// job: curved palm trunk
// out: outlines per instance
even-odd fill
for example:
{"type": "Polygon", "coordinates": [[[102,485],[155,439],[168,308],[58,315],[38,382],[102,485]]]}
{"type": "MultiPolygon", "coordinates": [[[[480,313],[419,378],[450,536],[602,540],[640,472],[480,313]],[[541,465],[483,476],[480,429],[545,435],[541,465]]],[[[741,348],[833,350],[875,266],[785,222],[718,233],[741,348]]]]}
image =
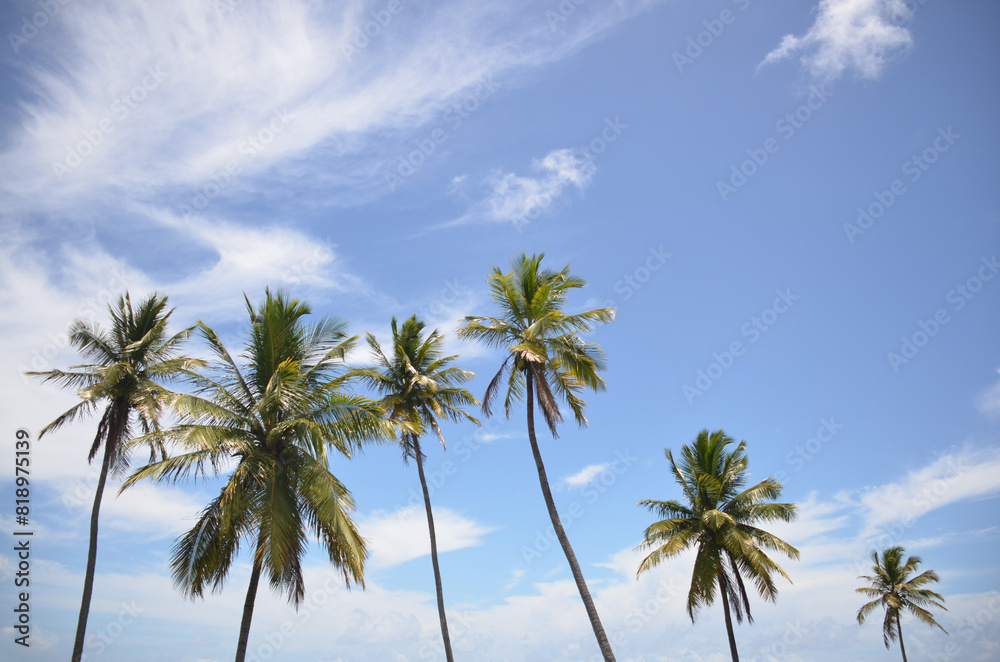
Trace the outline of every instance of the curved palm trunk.
{"type": "Polygon", "coordinates": [[[720,591],[724,609],[725,621],[731,652],[733,662],[739,662],[739,660],[734,633],[730,611],[730,607],[728,597],[728,591],[726,586],[720,584],[720,591]]]}
{"type": "Polygon", "coordinates": [[[570,567],[589,618],[605,662],[615,662],[615,658],[592,598],[555,506],[535,434],[534,427],[533,405],[534,397],[532,376],[530,372],[526,372],[527,423],[529,439],[543,495],[553,527],[570,567]]]}
{"type": "Polygon", "coordinates": [[[98,533],[98,525],[100,508],[114,446],[110,441],[105,441],[105,450],[91,514],[89,546],[85,580],[72,657],[72,662],[81,662],[93,587],[96,564],[98,533]]]}
{"type": "Polygon", "coordinates": [[[245,601],[237,651],[236,653],[235,662],[244,662],[254,607],[255,599],[261,572],[261,566],[258,555],[260,547],[262,543],[259,539],[256,551],[255,549],[253,566],[248,589],[245,601]]]}
{"type": "Polygon", "coordinates": [[[439,617],[445,653],[447,662],[453,662],[453,657],[444,603],[442,583],[437,555],[437,544],[429,492],[424,474],[421,451],[418,438],[414,435],[413,440],[419,477],[423,493],[429,532],[432,563],[434,573],[439,617]]]}
{"type": "Polygon", "coordinates": [[[900,618],[897,616],[896,622],[897,626],[897,632],[900,644],[903,662],[907,662],[907,659],[905,651],[905,647],[903,641],[900,618]]]}

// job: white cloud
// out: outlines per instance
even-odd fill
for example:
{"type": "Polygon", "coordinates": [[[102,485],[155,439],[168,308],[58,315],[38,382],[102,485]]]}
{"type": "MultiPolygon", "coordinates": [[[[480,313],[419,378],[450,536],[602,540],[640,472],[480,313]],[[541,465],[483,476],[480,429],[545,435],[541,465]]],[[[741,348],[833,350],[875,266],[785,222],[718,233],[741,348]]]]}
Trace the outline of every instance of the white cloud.
{"type": "MultiPolygon", "coordinates": [[[[41,482],[51,482],[59,491],[54,507],[59,514],[89,513],[101,459],[88,465],[87,458],[100,413],[69,425],[38,440],[40,429],[79,401],[75,393],[24,375],[25,370],[44,371],[80,363],[81,356],[70,346],[66,332],[74,318],[108,325],[108,305],[127,289],[135,302],[154,290],[170,293],[170,304],[178,309],[170,323],[174,332],[205,316],[210,324],[245,319],[243,290],[255,301],[261,296],[264,286],[295,286],[297,296],[307,285],[315,291],[340,291],[351,283],[353,292],[367,293],[367,286],[341,269],[333,247],[320,244],[293,230],[270,229],[243,230],[231,225],[205,221],[199,225],[177,225],[182,241],[197,241],[210,249],[210,264],[169,283],[157,282],[89,240],[55,249],[47,254],[31,247],[29,234],[6,236],[0,254],[0,306],[5,312],[0,321],[5,350],[0,360],[0,373],[9,377],[0,384],[0,395],[10,408],[12,424],[32,432],[34,474],[41,482]]],[[[192,516],[200,505],[159,487],[122,512],[122,527],[135,526],[151,533],[176,533],[182,515],[192,516]],[[144,513],[138,522],[126,519],[136,513],[144,513]]],[[[110,483],[105,505],[108,524],[114,524],[119,502],[130,499],[127,494],[114,500],[110,483]]],[[[188,352],[196,355],[205,350],[201,342],[194,339],[185,346],[188,352]]],[[[14,455],[0,456],[0,468],[10,468],[14,455]]],[[[143,461],[141,450],[134,460],[143,461]]]]}
{"type": "Polygon", "coordinates": [[[486,181],[490,191],[485,203],[488,219],[519,224],[529,222],[551,208],[570,186],[582,190],[590,182],[596,170],[592,162],[579,152],[571,149],[559,149],[551,152],[541,159],[532,161],[532,169],[539,173],[538,177],[524,177],[498,170],[493,172],[486,181]]]}
{"type": "MultiPolygon", "coordinates": [[[[309,206],[386,194],[385,169],[412,148],[411,136],[425,125],[444,126],[443,113],[489,78],[501,92],[516,86],[519,73],[560,60],[608,32],[609,28],[647,9],[654,0],[635,0],[578,7],[560,31],[553,30],[539,10],[536,22],[523,19],[534,11],[527,2],[503,2],[484,6],[458,2],[438,4],[431,15],[408,5],[360,49],[349,49],[370,20],[373,7],[359,0],[332,8],[301,0],[274,2],[208,3],[192,0],[154,4],[134,0],[116,3],[72,3],[61,8],[31,50],[44,58],[24,60],[22,74],[27,90],[18,101],[24,117],[22,132],[12,134],[0,159],[0,180],[10,215],[47,210],[79,214],[81,200],[113,208],[119,199],[198,209],[219,197],[237,200],[281,200],[309,206]]],[[[565,165],[548,160],[546,167],[578,181],[565,165]]]]}
{"type": "MultiPolygon", "coordinates": [[[[28,641],[31,647],[41,651],[48,651],[52,649],[58,641],[58,637],[50,631],[33,623],[29,632],[28,641]]],[[[23,636],[23,632],[19,631],[15,632],[14,626],[4,626],[0,631],[4,636],[4,638],[12,641],[23,636]]]]}
{"type": "Polygon", "coordinates": [[[250,228],[227,222],[201,218],[185,219],[163,211],[149,209],[150,217],[188,241],[208,249],[211,257],[201,268],[191,270],[180,279],[164,284],[164,289],[192,316],[212,315],[213,321],[243,319],[245,315],[244,292],[254,302],[263,295],[264,287],[293,288],[299,294],[306,288],[379,297],[363,281],[343,268],[334,245],[319,241],[291,228],[274,226],[250,228]]]}
{"type": "MultiPolygon", "coordinates": [[[[213,495],[204,499],[192,492],[190,484],[179,487],[140,482],[119,495],[117,491],[121,484],[110,485],[105,493],[101,514],[101,525],[129,532],[152,534],[156,537],[175,537],[187,532],[196,524],[196,520],[213,495]]],[[[140,462],[133,462],[134,467],[142,466],[147,458],[139,451],[136,458],[140,462]]]]}
{"type": "Polygon", "coordinates": [[[863,537],[884,529],[912,526],[912,522],[924,514],[958,501],[1000,494],[1000,448],[974,449],[967,447],[957,451],[943,455],[928,465],[909,472],[904,480],[873,488],[862,493],[860,497],[864,518],[863,537]]]}
{"type": "Polygon", "coordinates": [[[907,49],[912,43],[912,35],[903,25],[910,19],[911,13],[903,0],[821,0],[816,9],[816,20],[804,36],[786,35],[778,46],[766,56],[760,66],[772,63],[797,54],[801,54],[801,62],[813,76],[826,80],[836,79],[849,70],[853,70],[860,78],[873,79],[879,78],[887,61],[894,55],[907,49]]]}
{"type": "Polygon", "coordinates": [[[517,433],[500,433],[480,432],[476,432],[472,435],[476,440],[486,444],[499,440],[524,438],[525,435],[517,433]]]}
{"type": "Polygon", "coordinates": [[[522,569],[516,569],[512,571],[511,579],[508,582],[504,587],[504,591],[508,591],[512,589],[518,585],[526,574],[526,570],[522,569]]]}
{"type": "Polygon", "coordinates": [[[587,485],[611,467],[611,463],[588,465],[578,472],[564,479],[565,484],[571,487],[581,487],[587,485]]]}
{"type": "MultiPolygon", "coordinates": [[[[861,602],[853,590],[868,561],[866,542],[850,518],[877,519],[870,502],[876,495],[895,494],[900,488],[914,490],[926,479],[946,474],[947,461],[944,457],[914,471],[898,482],[877,486],[858,499],[812,494],[800,504],[798,520],[767,527],[802,551],[799,562],[776,555],[793,582],[781,581],[777,603],[750,598],[755,624],[736,627],[738,647],[746,659],[866,659],[882,647],[878,625],[859,627],[854,617],[861,602]]],[[[342,660],[392,659],[399,654],[413,660],[424,652],[441,650],[433,593],[388,589],[369,580],[366,590],[344,590],[342,577],[325,562],[306,565],[307,600],[296,613],[282,597],[262,587],[258,594],[250,650],[281,634],[281,654],[304,658],[335,641],[342,660]]],[[[694,553],[689,550],[636,579],[635,572],[644,552],[626,547],[596,565],[613,571],[608,577],[596,579],[592,568],[583,567],[601,618],[619,659],[677,661],[729,659],[720,603],[701,610],[694,625],[684,611],[694,553]]],[[[573,581],[549,580],[523,585],[527,572],[517,569],[494,601],[483,604],[450,604],[448,613],[455,652],[467,658],[487,649],[494,658],[522,662],[543,659],[565,662],[596,657],[596,645],[573,581]]],[[[124,604],[133,602],[142,612],[116,643],[120,656],[158,636],[161,628],[182,629],[186,634],[178,643],[192,658],[222,659],[218,643],[221,631],[224,649],[234,643],[249,570],[245,556],[234,567],[225,592],[192,603],[181,599],[164,571],[128,574],[99,566],[93,614],[96,628],[114,620],[124,604]]],[[[940,651],[950,641],[960,646],[960,659],[981,662],[994,659],[1000,619],[975,620],[979,614],[996,613],[996,593],[987,586],[979,593],[956,594],[947,589],[950,578],[964,572],[960,559],[944,565],[924,551],[947,541],[927,538],[901,541],[941,575],[948,611],[936,615],[953,637],[916,625],[910,628],[906,645],[916,651],[940,651]]],[[[389,513],[376,513],[358,523],[372,542],[372,568],[413,558],[412,550],[422,545],[426,554],[426,525],[421,508],[413,508],[389,513]],[[400,555],[391,545],[412,553],[400,555]]],[[[81,576],[39,557],[35,567],[42,582],[37,609],[57,604],[69,615],[75,607],[81,576]]],[[[438,510],[439,534],[467,547],[482,527],[446,509],[438,510]]],[[[950,455],[959,466],[976,461],[995,473],[995,456],[962,451],[950,455]]],[[[68,625],[59,642],[66,646],[68,625]]]]}
{"type": "Polygon", "coordinates": [[[976,408],[983,414],[993,419],[1000,418],[1000,380],[998,382],[989,387],[979,394],[976,400],[976,408]]]}
{"type": "MultiPolygon", "coordinates": [[[[369,566],[376,568],[388,568],[430,554],[430,547],[426,516],[423,507],[403,507],[393,512],[376,511],[366,517],[357,518],[358,527],[367,542],[370,555],[369,566]]],[[[496,529],[475,522],[448,508],[434,508],[434,519],[438,550],[442,553],[481,545],[483,536],[496,529]]]]}

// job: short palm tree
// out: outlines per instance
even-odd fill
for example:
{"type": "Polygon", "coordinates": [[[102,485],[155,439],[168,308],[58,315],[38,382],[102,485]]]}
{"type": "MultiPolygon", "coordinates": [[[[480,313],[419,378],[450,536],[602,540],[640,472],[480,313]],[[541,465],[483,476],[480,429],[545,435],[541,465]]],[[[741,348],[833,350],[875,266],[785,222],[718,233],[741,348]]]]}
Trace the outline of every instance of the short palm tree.
{"type": "Polygon", "coordinates": [[[310,326],[302,320],[311,311],[305,303],[268,290],[263,304],[256,308],[246,301],[251,325],[243,356],[245,366],[238,365],[215,332],[203,324],[199,327],[216,360],[207,373],[190,374],[194,393],[172,396],[171,405],[182,419],[175,427],[147,436],[157,441],[172,441],[182,446],[184,453],[148,465],[129,477],[126,487],[143,478],[175,481],[211,468],[216,475],[232,469],[219,495],[203,510],[195,526],[173,545],[171,566],[174,582],[189,598],[201,597],[207,585],[220,591],[243,541],[251,543],[252,565],[237,647],[236,662],[244,661],[260,574],[265,573],[272,589],[287,592],[289,601],[297,607],[306,593],[301,563],[309,533],[314,535],[347,582],[363,583],[363,565],[367,554],[365,544],[349,514],[355,507],[349,491],[329,470],[327,446],[349,458],[366,438],[392,439],[392,431],[375,402],[345,393],[341,361],[356,339],[346,338],[343,322],[325,318],[310,326]]]}
{"type": "Polygon", "coordinates": [[[948,633],[924,607],[929,606],[947,610],[942,603],[944,599],[941,595],[923,587],[940,579],[932,569],[913,577],[921,560],[918,556],[908,556],[904,562],[904,548],[899,545],[882,550],[881,558],[877,550],[871,552],[874,576],[859,576],[868,582],[869,586],[857,588],[856,592],[874,599],[861,607],[857,615],[858,624],[863,624],[870,614],[881,607],[885,610],[883,625],[883,639],[887,650],[898,637],[903,660],[907,660],[902,635],[900,617],[905,610],[925,624],[936,626],[948,633]]]}
{"type": "MultiPolygon", "coordinates": [[[[134,306],[126,292],[109,309],[111,320],[110,330],[75,319],[69,331],[70,344],[94,362],[72,366],[69,371],[55,370],[27,373],[64,386],[77,389],[81,401],[45,427],[40,433],[39,438],[82,416],[90,414],[103,406],[103,412],[87,461],[92,462],[103,445],[104,452],[91,515],[90,538],[83,593],[72,657],[73,662],[81,661],[93,588],[97,551],[99,511],[108,475],[122,475],[131,461],[126,443],[136,428],[145,433],[152,431],[158,423],[166,390],[164,384],[184,370],[193,368],[201,362],[178,355],[181,342],[189,336],[190,328],[171,336],[167,333],[167,323],[172,311],[166,310],[167,298],[154,293],[134,306]]],[[[162,453],[162,447],[154,443],[150,445],[151,461],[162,453]]]]}
{"type": "Polygon", "coordinates": [[[585,387],[597,391],[606,389],[606,384],[599,374],[604,367],[604,353],[598,345],[583,341],[579,336],[593,330],[597,324],[614,320],[614,308],[603,308],[572,314],[564,313],[568,292],[586,285],[584,280],[570,273],[569,265],[558,272],[540,268],[544,254],[528,256],[522,253],[511,260],[511,271],[505,273],[495,266],[489,278],[490,291],[499,313],[498,317],[467,316],[457,335],[506,351],[507,356],[486,390],[482,408],[486,415],[491,415],[491,404],[502,390],[506,390],[504,405],[508,419],[513,405],[522,399],[526,402],[528,435],[543,495],[555,533],[566,556],[605,661],[612,662],[615,658],[582,572],[556,509],[535,434],[534,407],[536,401],[553,436],[558,437],[556,426],[562,419],[559,402],[566,402],[581,428],[588,422],[584,414],[585,401],[578,395],[585,387]]]}
{"type": "Polygon", "coordinates": [[[435,330],[426,337],[422,335],[425,325],[414,314],[399,329],[395,317],[391,323],[393,350],[388,356],[371,333],[365,337],[375,356],[376,367],[354,371],[383,396],[379,402],[391,419],[408,422],[412,428],[400,430],[398,439],[403,451],[404,461],[415,458],[425,504],[440,623],[447,662],[453,662],[453,658],[444,602],[441,576],[437,554],[437,542],[429,492],[424,473],[420,436],[429,428],[435,432],[442,445],[446,447],[438,419],[457,421],[464,419],[479,425],[479,421],[464,411],[461,407],[480,404],[472,394],[461,386],[475,375],[451,365],[458,356],[442,356],[443,337],[435,330]]]}
{"type": "Polygon", "coordinates": [[[717,589],[721,596],[733,662],[739,661],[730,611],[735,611],[737,622],[742,622],[745,613],[748,622],[753,622],[744,577],[751,579],[761,598],[776,601],[777,591],[773,576],[776,572],[790,581],[785,572],[764,550],[780,551],[794,559],[798,558],[799,552],[789,544],[756,526],[763,521],[792,521],[798,510],[794,504],[768,502],[780,496],[782,485],[773,478],[767,478],[745,490],[748,462],[743,441],[731,450],[726,450],[735,441],[721,430],[712,433],[702,429],[693,443],[682,447],[680,465],[676,463],[669,448],[665,452],[673,476],[682,489],[685,502],[645,500],[638,503],[662,518],[648,527],[639,549],[653,549],[639,565],[638,575],[691,547],[697,548],[686,610],[693,622],[700,607],[714,603],[717,589]]]}

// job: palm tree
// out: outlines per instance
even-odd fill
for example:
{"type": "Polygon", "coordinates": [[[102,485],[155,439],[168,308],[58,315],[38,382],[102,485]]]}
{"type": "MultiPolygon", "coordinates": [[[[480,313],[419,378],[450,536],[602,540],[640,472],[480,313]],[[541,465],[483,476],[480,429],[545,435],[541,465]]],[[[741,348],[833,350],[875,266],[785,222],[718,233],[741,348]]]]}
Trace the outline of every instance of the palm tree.
{"type": "Polygon", "coordinates": [[[645,539],[637,549],[652,549],[639,566],[637,576],[692,546],[697,550],[687,604],[687,611],[693,622],[700,607],[714,603],[717,588],[721,595],[732,658],[733,662],[739,661],[730,612],[734,610],[738,624],[745,614],[748,622],[753,623],[744,577],[751,579],[761,597],[773,601],[777,598],[777,589],[772,574],[777,573],[790,580],[784,570],[764,550],[781,551],[794,560],[800,555],[794,547],[754,525],[763,522],[793,520],[798,510],[794,504],[766,502],[780,497],[782,485],[771,477],[745,489],[748,461],[742,440],[732,451],[726,449],[735,441],[721,430],[710,433],[703,429],[693,443],[682,447],[680,466],[676,463],[669,448],[664,450],[674,478],[680,484],[686,502],[645,500],[638,503],[662,518],[645,529],[645,539]]]}
{"type": "Polygon", "coordinates": [[[899,639],[903,662],[907,660],[903,640],[900,617],[903,611],[907,611],[923,623],[939,627],[942,631],[947,632],[924,607],[931,606],[947,610],[942,603],[944,599],[941,595],[923,587],[940,579],[932,569],[913,577],[921,560],[918,556],[910,556],[903,562],[904,549],[901,545],[882,550],[881,559],[878,550],[872,551],[870,557],[873,563],[874,576],[859,576],[871,585],[855,589],[856,592],[874,599],[861,607],[857,615],[858,624],[863,624],[868,616],[879,607],[884,608],[883,639],[887,650],[893,640],[899,639]]]}
{"type": "Polygon", "coordinates": [[[181,418],[180,424],[149,436],[158,441],[172,440],[184,447],[185,453],[146,466],[128,478],[125,488],[144,478],[175,481],[211,468],[216,475],[233,468],[221,492],[202,512],[194,527],[174,543],[171,565],[174,582],[188,598],[201,597],[207,585],[220,592],[243,540],[253,545],[252,569],[244,607],[235,661],[244,661],[259,578],[265,571],[272,589],[287,592],[289,601],[297,608],[305,593],[301,562],[309,532],[317,537],[332,563],[343,572],[346,583],[364,584],[363,565],[367,554],[365,544],[349,515],[355,506],[348,490],[329,470],[327,446],[349,458],[365,438],[391,439],[393,429],[381,416],[383,410],[369,400],[343,393],[345,376],[338,373],[339,363],[357,338],[346,338],[342,321],[324,318],[309,326],[302,319],[311,312],[307,304],[267,289],[264,303],[256,309],[247,301],[251,325],[243,356],[247,365],[240,367],[212,329],[201,323],[201,331],[216,359],[208,374],[190,373],[195,393],[174,395],[170,402],[181,418]]]}
{"type": "Polygon", "coordinates": [[[463,406],[480,404],[470,392],[459,386],[472,378],[475,374],[450,365],[458,356],[442,356],[443,337],[436,330],[424,339],[422,334],[425,324],[414,315],[405,321],[400,330],[394,317],[391,322],[393,349],[391,356],[387,356],[374,336],[368,333],[366,339],[375,356],[376,368],[354,371],[383,396],[379,403],[392,419],[409,422],[413,428],[400,431],[398,439],[403,451],[404,461],[415,458],[425,504],[440,623],[447,662],[453,662],[453,657],[444,603],[442,583],[437,555],[437,542],[429,493],[423,467],[424,455],[420,446],[420,436],[429,428],[435,432],[442,445],[447,447],[437,419],[445,418],[455,421],[465,419],[479,425],[479,421],[464,411],[463,406]]]}
{"type": "MultiPolygon", "coordinates": [[[[186,329],[172,336],[167,335],[167,323],[172,311],[166,311],[167,297],[154,293],[134,307],[127,292],[109,307],[111,319],[110,329],[76,319],[69,329],[69,343],[94,362],[72,366],[69,371],[55,370],[26,373],[63,386],[77,389],[81,401],[53,421],[41,431],[39,438],[78,418],[92,413],[103,406],[103,413],[88,455],[88,462],[92,462],[103,445],[104,452],[91,515],[89,547],[83,592],[72,656],[73,662],[81,660],[92,594],[96,563],[99,511],[108,474],[119,476],[127,470],[130,458],[125,442],[131,437],[136,425],[144,434],[152,431],[158,423],[166,390],[164,384],[184,370],[193,368],[201,362],[178,355],[179,347],[192,329],[186,329]]],[[[150,461],[162,454],[163,448],[155,443],[150,443],[150,461]]]]}
{"type": "Polygon", "coordinates": [[[563,312],[569,291],[586,285],[584,280],[572,274],[568,265],[558,272],[540,268],[544,254],[528,256],[522,253],[511,260],[511,272],[504,273],[495,266],[489,278],[491,295],[499,310],[499,317],[468,316],[458,332],[460,337],[478,341],[488,346],[505,350],[507,356],[485,392],[482,408],[487,416],[491,415],[491,405],[502,388],[506,390],[504,405],[508,419],[513,404],[523,399],[527,407],[527,430],[542,492],[554,530],[568,561],[605,662],[614,662],[614,655],[579,565],[556,509],[535,435],[533,407],[536,401],[554,438],[558,437],[556,426],[562,420],[559,399],[567,404],[581,428],[588,422],[584,414],[585,402],[578,396],[585,386],[597,392],[607,387],[599,373],[604,367],[604,351],[596,344],[584,342],[579,335],[592,331],[596,324],[614,320],[614,308],[595,309],[571,315],[563,312]]]}

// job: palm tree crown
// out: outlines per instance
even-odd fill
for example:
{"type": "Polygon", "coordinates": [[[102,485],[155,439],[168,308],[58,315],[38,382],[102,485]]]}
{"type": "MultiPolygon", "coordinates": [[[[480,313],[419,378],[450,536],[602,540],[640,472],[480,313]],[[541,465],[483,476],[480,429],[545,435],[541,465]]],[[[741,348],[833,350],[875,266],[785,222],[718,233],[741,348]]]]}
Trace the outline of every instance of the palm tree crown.
{"type": "Polygon", "coordinates": [[[487,388],[483,401],[483,412],[491,415],[491,404],[505,385],[504,407],[508,419],[513,403],[526,401],[528,435],[543,495],[555,533],[569,564],[605,662],[613,662],[615,658],[581,570],[555,507],[534,429],[534,404],[538,405],[553,436],[558,437],[556,426],[562,419],[559,402],[566,402],[579,426],[586,426],[585,403],[579,394],[585,387],[597,391],[606,389],[606,384],[599,374],[604,367],[604,352],[597,344],[584,342],[579,335],[591,332],[597,324],[613,321],[613,308],[601,308],[574,314],[563,312],[570,290],[585,286],[585,280],[571,274],[569,265],[557,272],[541,268],[542,254],[529,257],[522,253],[511,260],[511,271],[505,273],[495,266],[489,278],[490,295],[499,309],[499,316],[469,316],[458,332],[460,337],[479,341],[487,346],[506,350],[507,356],[487,388]]]}
{"type": "MultiPolygon", "coordinates": [[[[55,370],[27,373],[64,387],[77,389],[81,401],[59,416],[41,431],[39,438],[78,418],[92,413],[104,404],[104,410],[88,455],[88,462],[92,462],[103,445],[104,454],[91,514],[90,541],[83,593],[72,657],[73,662],[81,661],[96,565],[99,512],[107,477],[121,475],[129,465],[129,449],[125,443],[132,435],[134,424],[145,434],[157,428],[167,391],[164,384],[184,371],[201,365],[200,361],[178,355],[180,344],[189,336],[190,328],[169,337],[166,327],[172,311],[166,310],[167,297],[154,293],[133,306],[130,295],[126,292],[109,309],[112,323],[110,329],[75,319],[69,330],[70,344],[93,362],[72,366],[69,371],[55,370]]],[[[149,439],[150,461],[164,455],[162,444],[149,439]]]]}
{"type": "MultiPolygon", "coordinates": [[[[98,324],[88,324],[77,318],[69,329],[69,343],[94,362],[72,366],[69,371],[55,370],[26,373],[77,391],[81,401],[59,416],[41,431],[39,438],[83,416],[91,414],[104,404],[105,408],[87,459],[92,462],[102,445],[109,451],[111,475],[120,475],[128,468],[129,458],[123,443],[132,436],[133,425],[137,424],[144,435],[156,427],[163,409],[165,385],[184,371],[203,364],[197,360],[179,356],[180,345],[190,335],[191,327],[169,337],[166,326],[173,311],[166,310],[167,297],[155,293],[133,305],[129,294],[125,293],[109,309],[112,325],[107,330],[98,324]]],[[[152,445],[149,450],[153,456],[162,455],[162,447],[152,445]]]]}
{"type": "Polygon", "coordinates": [[[692,444],[682,446],[679,465],[668,448],[665,452],[672,475],[682,489],[685,502],[645,500],[638,503],[662,518],[648,527],[639,549],[652,549],[639,566],[638,575],[691,547],[696,547],[695,565],[687,602],[687,611],[693,622],[701,606],[714,604],[717,589],[722,597],[733,659],[738,660],[729,614],[730,604],[739,622],[752,619],[744,578],[749,578],[760,595],[774,602],[778,591],[772,576],[776,573],[788,579],[788,575],[764,550],[781,551],[795,560],[799,554],[796,548],[755,525],[763,522],[793,520],[797,511],[795,504],[767,502],[780,497],[782,485],[773,478],[767,478],[750,487],[746,487],[748,462],[744,441],[728,451],[734,440],[721,430],[712,433],[703,429],[692,444]]]}
{"type": "Polygon", "coordinates": [[[207,374],[190,373],[194,393],[173,396],[172,405],[182,418],[178,425],[149,437],[175,441],[186,452],[143,468],[128,479],[126,486],[144,478],[174,481],[212,468],[215,474],[233,468],[220,494],[205,508],[195,526],[175,543],[171,564],[174,581],[188,597],[201,597],[206,586],[221,590],[242,540],[253,543],[253,566],[236,660],[243,660],[259,574],[265,571],[272,589],[286,591],[290,602],[297,606],[305,594],[301,562],[309,532],[316,536],[332,563],[343,571],[346,582],[364,583],[363,566],[367,554],[365,544],[348,514],[355,508],[349,491],[328,469],[327,446],[349,458],[365,439],[390,439],[394,429],[381,417],[382,409],[368,399],[345,394],[341,361],[356,339],[346,338],[343,322],[325,318],[310,326],[301,319],[311,312],[306,304],[269,291],[259,309],[247,302],[251,325],[243,356],[245,367],[238,365],[214,331],[202,323],[201,330],[216,359],[207,374]]]}
{"type": "Polygon", "coordinates": [[[422,334],[426,325],[414,315],[405,321],[400,329],[394,317],[391,323],[393,348],[390,355],[386,354],[373,334],[366,334],[366,340],[375,355],[376,368],[353,371],[383,396],[378,402],[393,419],[410,422],[413,428],[399,431],[399,441],[403,449],[405,458],[415,458],[416,449],[413,445],[428,428],[434,431],[442,445],[447,447],[438,423],[442,419],[454,421],[467,420],[478,425],[479,421],[461,408],[481,404],[470,392],[460,386],[470,380],[475,374],[451,365],[458,356],[442,356],[443,336],[434,330],[425,339],[422,334]]]}
{"type": "Polygon", "coordinates": [[[614,318],[614,308],[601,308],[570,315],[563,311],[569,291],[586,286],[584,280],[570,273],[569,265],[557,272],[540,267],[544,254],[529,256],[522,254],[511,260],[512,271],[505,273],[495,266],[489,280],[491,296],[501,312],[501,317],[469,316],[458,333],[461,338],[476,340],[488,346],[508,350],[508,355],[488,387],[483,402],[484,412],[490,416],[492,403],[506,381],[505,413],[509,417],[512,404],[524,399],[527,380],[537,393],[537,403],[553,435],[557,437],[556,424],[562,421],[558,400],[562,400],[569,406],[579,426],[586,425],[585,403],[578,395],[586,387],[599,392],[607,387],[599,372],[605,368],[604,352],[598,345],[581,341],[580,334],[590,333],[598,323],[612,322],[614,318]]]}
{"type": "Polygon", "coordinates": [[[880,608],[885,610],[883,625],[883,638],[886,649],[890,648],[890,643],[899,640],[904,661],[906,657],[903,643],[900,620],[901,614],[906,611],[925,624],[936,626],[943,631],[947,632],[924,607],[930,606],[947,610],[942,603],[944,599],[941,595],[923,587],[940,579],[932,569],[914,576],[921,561],[920,557],[910,556],[903,560],[905,552],[903,546],[895,546],[883,550],[880,556],[877,550],[871,551],[874,575],[865,575],[858,577],[867,581],[869,586],[857,588],[856,592],[874,599],[862,606],[857,613],[858,624],[863,624],[870,614],[880,608]]]}
{"type": "Polygon", "coordinates": [[[453,658],[444,602],[442,583],[437,554],[437,541],[429,493],[423,467],[424,455],[420,446],[420,437],[429,428],[435,432],[442,445],[447,447],[438,420],[444,418],[454,421],[465,419],[479,426],[479,422],[461,407],[480,404],[472,394],[461,386],[475,375],[451,365],[457,356],[442,356],[443,337],[435,330],[426,337],[421,336],[425,325],[415,315],[405,321],[400,330],[394,317],[391,323],[393,351],[387,356],[376,338],[369,332],[366,339],[375,356],[376,367],[355,372],[383,396],[379,402],[391,418],[408,423],[410,427],[400,429],[398,438],[403,451],[404,460],[415,458],[425,504],[443,643],[447,662],[452,662],[453,658]]]}

